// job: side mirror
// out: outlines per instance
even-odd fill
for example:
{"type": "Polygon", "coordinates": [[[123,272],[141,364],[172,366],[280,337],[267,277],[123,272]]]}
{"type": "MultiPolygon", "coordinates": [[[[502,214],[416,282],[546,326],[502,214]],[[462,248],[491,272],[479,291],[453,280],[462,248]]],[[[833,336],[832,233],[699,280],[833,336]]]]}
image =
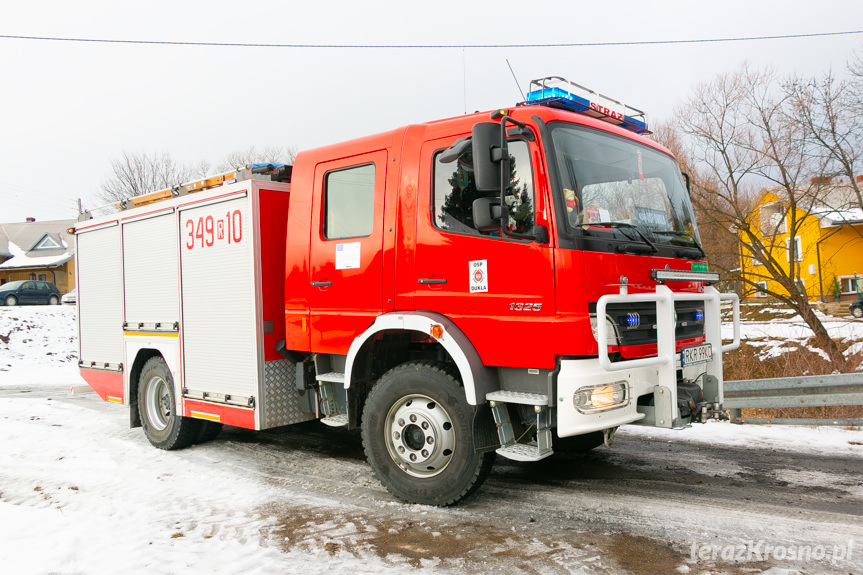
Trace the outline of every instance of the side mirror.
{"type": "Polygon", "coordinates": [[[473,125],[471,140],[475,185],[479,192],[495,192],[500,193],[501,183],[501,124],[493,122],[484,122],[473,125]]]}
{"type": "Polygon", "coordinates": [[[497,197],[486,197],[476,199],[472,204],[472,215],[474,228],[482,232],[500,230],[500,224],[503,213],[500,204],[500,199],[497,197]]]}

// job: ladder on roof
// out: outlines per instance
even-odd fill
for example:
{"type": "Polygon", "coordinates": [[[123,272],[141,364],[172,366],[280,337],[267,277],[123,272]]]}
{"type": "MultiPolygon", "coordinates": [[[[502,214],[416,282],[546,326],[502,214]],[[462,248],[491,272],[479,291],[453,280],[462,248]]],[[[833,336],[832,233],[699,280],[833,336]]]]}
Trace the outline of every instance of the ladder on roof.
{"type": "Polygon", "coordinates": [[[274,163],[247,165],[234,170],[196,180],[143,195],[128,198],[114,205],[121,210],[126,210],[166,200],[175,197],[198,192],[248,179],[289,182],[292,169],[292,165],[274,163]]]}

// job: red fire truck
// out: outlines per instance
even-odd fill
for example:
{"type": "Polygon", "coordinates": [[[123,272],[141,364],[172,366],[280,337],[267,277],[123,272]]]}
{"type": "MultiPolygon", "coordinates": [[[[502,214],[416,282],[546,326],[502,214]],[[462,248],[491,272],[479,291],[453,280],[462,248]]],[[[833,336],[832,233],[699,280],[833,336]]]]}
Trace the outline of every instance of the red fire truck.
{"type": "Polygon", "coordinates": [[[646,114],[558,77],[533,81],[526,101],[512,108],[415,125],[298,154],[293,165],[254,166],[123,202],[112,214],[94,218],[85,212],[76,227],[81,375],[103,399],[130,406],[130,419],[158,449],[178,449],[216,437],[223,424],[261,430],[317,419],[328,425],[361,428],[368,462],[385,487],[403,501],[449,506],[472,493],[489,473],[495,454],[522,461],[539,461],[574,440],[584,447],[610,445],[617,427],[630,424],[675,428],[722,414],[722,353],[739,344],[738,300],[711,287],[720,277],[707,270],[685,180],[671,154],[649,138],[646,114]],[[723,346],[719,305],[731,301],[733,338],[723,346]]]}

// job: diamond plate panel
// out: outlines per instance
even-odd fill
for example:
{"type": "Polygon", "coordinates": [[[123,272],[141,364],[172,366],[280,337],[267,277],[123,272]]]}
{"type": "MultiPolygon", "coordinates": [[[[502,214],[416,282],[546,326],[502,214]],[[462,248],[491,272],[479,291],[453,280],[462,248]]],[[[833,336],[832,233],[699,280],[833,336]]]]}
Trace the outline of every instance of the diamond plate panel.
{"type": "Polygon", "coordinates": [[[261,403],[261,429],[265,429],[307,421],[315,419],[313,408],[307,396],[312,391],[306,391],[306,395],[302,395],[295,387],[295,363],[288,360],[278,360],[264,363],[264,382],[261,403]]]}

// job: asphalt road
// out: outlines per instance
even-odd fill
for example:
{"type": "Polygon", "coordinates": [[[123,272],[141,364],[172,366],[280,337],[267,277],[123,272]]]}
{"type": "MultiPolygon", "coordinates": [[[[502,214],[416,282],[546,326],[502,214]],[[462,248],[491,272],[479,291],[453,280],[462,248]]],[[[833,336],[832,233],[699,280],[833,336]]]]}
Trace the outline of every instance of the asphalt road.
{"type": "MultiPolygon", "coordinates": [[[[275,488],[281,496],[255,512],[278,518],[260,535],[265,545],[354,554],[359,560],[372,554],[388,560],[438,572],[567,574],[760,573],[863,573],[863,457],[800,454],[760,447],[708,446],[687,441],[683,430],[680,439],[657,441],[621,430],[613,449],[601,447],[585,454],[559,453],[539,463],[517,463],[499,457],[490,477],[476,494],[458,506],[444,509],[398,503],[379,483],[364,460],[360,434],[312,423],[262,432],[226,428],[218,440],[182,451],[182,456],[196,462],[225,461],[275,488]]],[[[55,393],[55,400],[75,402],[85,408],[116,411],[118,435],[129,437],[127,413],[123,407],[103,403],[93,394],[65,397],[55,393]]],[[[32,398],[49,391],[1,389],[4,398],[20,393],[32,398]]]]}
{"type": "Polygon", "coordinates": [[[757,448],[711,447],[683,441],[651,441],[622,431],[613,449],[602,447],[586,454],[559,453],[539,463],[519,463],[499,458],[490,478],[473,497],[453,509],[397,504],[379,484],[364,461],[358,433],[334,430],[315,423],[297,427],[259,433],[230,429],[208,449],[227,449],[273,484],[340,503],[318,508],[291,504],[289,496],[266,511],[279,517],[281,525],[270,536],[289,545],[307,545],[409,557],[417,567],[429,564],[447,568],[506,573],[636,573],[640,574],[720,572],[735,573],[762,572],[773,567],[808,573],[863,573],[863,459],[852,457],[812,456],[757,448]]]}

